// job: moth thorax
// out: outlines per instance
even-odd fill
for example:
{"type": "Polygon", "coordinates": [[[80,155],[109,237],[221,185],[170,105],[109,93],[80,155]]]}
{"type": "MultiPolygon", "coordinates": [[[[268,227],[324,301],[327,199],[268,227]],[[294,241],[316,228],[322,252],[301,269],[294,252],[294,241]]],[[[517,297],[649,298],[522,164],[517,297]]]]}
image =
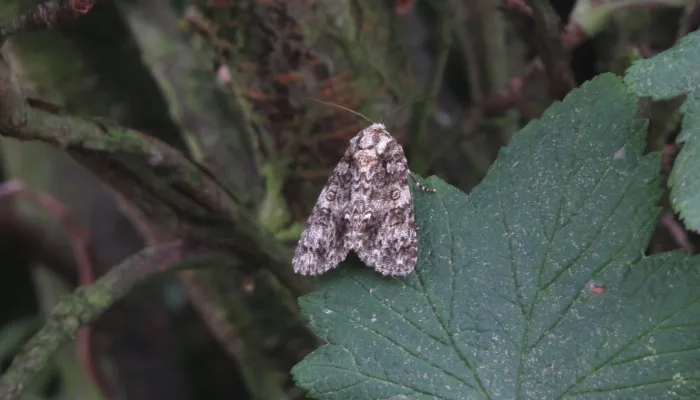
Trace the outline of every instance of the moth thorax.
{"type": "Polygon", "coordinates": [[[357,163],[360,169],[368,169],[377,163],[378,160],[376,156],[370,152],[364,152],[364,151],[356,155],[357,163]]]}

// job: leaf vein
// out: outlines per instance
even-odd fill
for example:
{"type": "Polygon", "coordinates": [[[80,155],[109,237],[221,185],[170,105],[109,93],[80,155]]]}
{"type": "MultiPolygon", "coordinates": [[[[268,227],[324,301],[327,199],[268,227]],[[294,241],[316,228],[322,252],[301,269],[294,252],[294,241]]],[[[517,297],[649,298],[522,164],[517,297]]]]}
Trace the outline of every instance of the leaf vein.
{"type": "MultiPolygon", "coordinates": [[[[382,300],[379,296],[373,296],[379,303],[397,315],[406,322],[415,328],[429,338],[433,339],[437,341],[446,346],[450,346],[450,343],[443,339],[439,337],[425,331],[422,328],[406,317],[400,312],[396,310],[387,303],[382,300]]],[[[353,281],[365,290],[369,290],[369,288],[364,285],[356,278],[352,276],[351,280],[353,281]]]]}
{"type": "MultiPolygon", "coordinates": [[[[437,395],[434,393],[424,391],[411,387],[405,385],[388,379],[376,376],[371,375],[359,370],[354,371],[337,365],[328,365],[324,367],[344,371],[351,373],[355,373],[364,377],[375,380],[381,382],[393,385],[409,390],[413,392],[425,395],[432,396],[439,399],[452,400],[449,398],[437,395]]],[[[333,393],[331,392],[324,392],[327,393],[333,393]]]]}
{"type": "Polygon", "coordinates": [[[313,302],[308,302],[310,303],[329,310],[332,311],[338,315],[346,318],[346,320],[352,323],[357,327],[359,327],[373,333],[379,337],[385,339],[396,347],[414,358],[424,362],[429,365],[443,372],[447,375],[452,377],[458,381],[471,388],[477,390],[473,385],[466,381],[461,377],[449,371],[445,370],[443,366],[438,365],[420,356],[420,354],[415,354],[391,338],[353,318],[348,315],[324,305],[313,302]]]}
{"type": "Polygon", "coordinates": [[[625,346],[621,346],[617,351],[612,354],[598,366],[592,369],[587,373],[576,380],[560,397],[560,398],[567,394],[575,387],[586,379],[605,367],[609,366],[614,358],[621,354],[643,338],[647,336],[651,333],[657,330],[657,328],[670,319],[683,312],[688,308],[700,302],[700,296],[683,307],[670,314],[670,315],[652,326],[644,332],[629,341],[625,346]]]}

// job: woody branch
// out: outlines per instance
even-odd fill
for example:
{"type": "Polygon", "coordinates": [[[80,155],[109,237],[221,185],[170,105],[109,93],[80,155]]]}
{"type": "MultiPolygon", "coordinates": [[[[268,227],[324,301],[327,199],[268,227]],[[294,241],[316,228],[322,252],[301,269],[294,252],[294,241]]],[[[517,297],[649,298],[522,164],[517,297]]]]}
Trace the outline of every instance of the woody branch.
{"type": "Polygon", "coordinates": [[[33,9],[22,15],[8,21],[0,23],[0,40],[4,41],[17,34],[30,31],[48,28],[73,19],[87,13],[99,0],[50,0],[43,3],[36,5],[33,9]]]}
{"type": "Polygon", "coordinates": [[[175,242],[148,248],[131,257],[111,270],[92,285],[80,288],[71,295],[63,298],[56,304],[46,324],[26,344],[5,373],[0,378],[0,399],[5,400],[19,399],[23,391],[35,374],[42,370],[48,363],[52,355],[68,340],[74,336],[79,328],[94,321],[108,308],[135,286],[152,276],[178,267],[191,268],[201,264],[206,265],[219,261],[222,255],[211,252],[209,248],[179,242],[175,242]]]}

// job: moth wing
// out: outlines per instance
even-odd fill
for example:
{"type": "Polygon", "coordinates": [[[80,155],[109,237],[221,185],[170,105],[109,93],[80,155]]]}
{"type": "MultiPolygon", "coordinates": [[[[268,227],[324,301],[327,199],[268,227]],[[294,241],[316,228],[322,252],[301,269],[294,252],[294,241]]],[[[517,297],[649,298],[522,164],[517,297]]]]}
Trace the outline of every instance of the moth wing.
{"type": "Polygon", "coordinates": [[[370,217],[364,221],[359,229],[358,235],[362,243],[354,248],[362,261],[384,275],[404,276],[412,272],[417,262],[418,251],[416,229],[412,198],[408,181],[409,173],[405,156],[401,147],[396,141],[392,140],[387,147],[380,160],[380,167],[374,175],[370,187],[370,217]]]}
{"type": "Polygon", "coordinates": [[[344,260],[350,250],[347,239],[349,224],[345,216],[351,197],[351,181],[352,175],[351,166],[354,143],[352,140],[348,149],[336,166],[324,188],[323,188],[300,237],[292,262],[295,272],[304,275],[319,275],[335,267],[344,260]]]}

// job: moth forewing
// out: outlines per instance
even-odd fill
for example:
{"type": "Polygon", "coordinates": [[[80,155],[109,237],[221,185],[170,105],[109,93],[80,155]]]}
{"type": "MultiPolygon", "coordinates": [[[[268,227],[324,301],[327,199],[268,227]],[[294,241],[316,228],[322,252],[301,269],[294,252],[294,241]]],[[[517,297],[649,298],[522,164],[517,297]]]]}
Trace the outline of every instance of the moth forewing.
{"type": "MultiPolygon", "coordinates": [[[[413,203],[408,180],[411,174],[403,149],[382,124],[374,123],[352,139],[347,150],[335,168],[314,207],[297,246],[293,261],[295,272],[306,275],[316,275],[324,273],[342,261],[350,250],[355,251],[363,262],[383,275],[402,276],[412,272],[417,262],[418,248],[413,203]]],[[[435,191],[418,184],[423,190],[435,191]]]]}

